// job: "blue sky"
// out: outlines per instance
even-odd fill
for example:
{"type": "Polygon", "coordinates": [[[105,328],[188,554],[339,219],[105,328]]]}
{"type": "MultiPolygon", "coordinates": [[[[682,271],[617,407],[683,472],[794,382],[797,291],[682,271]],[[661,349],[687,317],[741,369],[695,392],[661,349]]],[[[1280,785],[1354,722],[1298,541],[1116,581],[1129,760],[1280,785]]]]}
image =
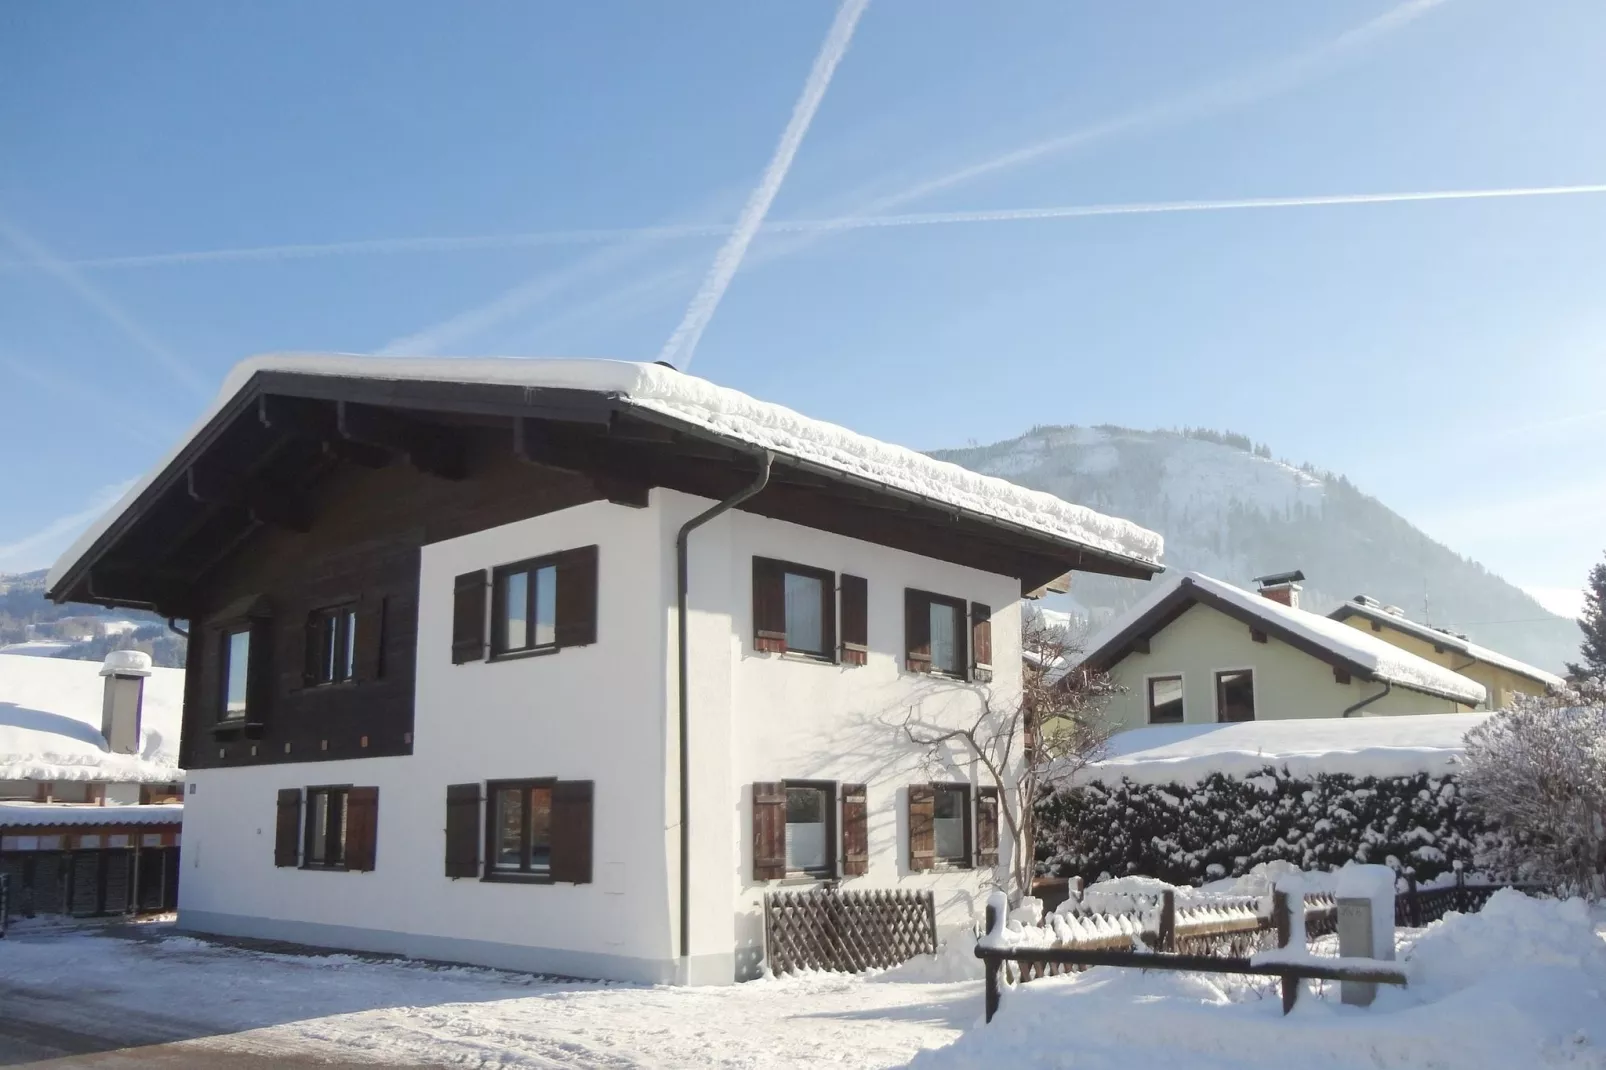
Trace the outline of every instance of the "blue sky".
{"type": "MultiPolygon", "coordinates": [[[[251,353],[287,349],[654,358],[672,332],[769,159],[837,9],[830,2],[655,4],[174,3],[11,4],[0,17],[0,402],[9,462],[0,469],[0,569],[44,565],[116,488],[148,467],[195,418],[231,363],[251,353]],[[168,254],[333,244],[310,253],[161,258],[168,254]],[[489,238],[468,248],[407,239],[489,238]]],[[[1561,196],[1142,214],[758,235],[696,350],[694,372],[884,438],[926,448],[1005,438],[1041,422],[1215,427],[1245,432],[1287,458],[1339,470],[1448,544],[1528,587],[1573,588],[1606,547],[1606,480],[1592,463],[1606,445],[1606,193],[1561,196]]],[[[770,211],[771,222],[907,213],[1605,183],[1605,7],[1593,0],[1187,4],[871,2],[770,211]]]]}

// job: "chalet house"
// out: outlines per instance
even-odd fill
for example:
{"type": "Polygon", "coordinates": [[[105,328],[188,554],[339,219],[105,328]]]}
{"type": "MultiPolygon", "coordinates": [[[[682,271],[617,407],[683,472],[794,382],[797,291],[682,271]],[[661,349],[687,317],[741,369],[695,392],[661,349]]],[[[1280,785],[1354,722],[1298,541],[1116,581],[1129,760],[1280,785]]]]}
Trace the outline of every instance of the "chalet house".
{"type": "Polygon", "coordinates": [[[1488,692],[1487,708],[1502,709],[1518,694],[1540,696],[1566,685],[1557,675],[1469,641],[1466,636],[1409,620],[1401,609],[1364,595],[1359,595],[1332,611],[1331,618],[1354,628],[1367,631],[1392,644],[1484,685],[1488,692]]]}
{"type": "Polygon", "coordinates": [[[1081,665],[1108,673],[1123,690],[1112,698],[1103,715],[1115,731],[1147,725],[1464,712],[1479,708],[1487,699],[1484,685],[1364,632],[1298,607],[1297,573],[1263,578],[1259,594],[1197,573],[1169,574],[1151,593],[1095,636],[1081,665]]]}
{"type": "Polygon", "coordinates": [[[153,669],[147,654],[117,650],[102,663],[20,655],[0,656],[0,870],[7,882],[6,912],[10,917],[111,915],[172,909],[176,904],[183,770],[177,765],[185,673],[176,669],[153,669]]]}
{"type": "Polygon", "coordinates": [[[48,579],[50,597],[154,608],[193,625],[182,751],[189,774],[180,927],[590,977],[703,984],[754,976],[765,953],[762,911],[767,891],[826,886],[931,890],[939,932],[969,925],[1009,850],[998,839],[997,795],[960,752],[914,749],[899,728],[906,717],[947,725],[1020,693],[1019,599],[1074,569],[1144,579],[1159,571],[1160,538],[1129,523],[819,422],[662,366],[619,362],[266,357],[241,364],[192,434],[60,560],[48,579]]]}

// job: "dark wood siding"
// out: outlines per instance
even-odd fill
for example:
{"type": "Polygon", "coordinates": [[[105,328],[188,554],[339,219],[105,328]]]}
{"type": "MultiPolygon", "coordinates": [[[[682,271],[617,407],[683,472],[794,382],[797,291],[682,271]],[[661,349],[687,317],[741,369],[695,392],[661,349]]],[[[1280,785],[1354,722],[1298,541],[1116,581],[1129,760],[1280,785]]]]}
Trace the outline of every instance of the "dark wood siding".
{"type": "Polygon", "coordinates": [[[857,666],[866,664],[868,647],[868,603],[867,582],[865,578],[847,574],[840,576],[840,606],[841,660],[843,664],[857,666]]]}
{"type": "Polygon", "coordinates": [[[275,839],[275,866],[280,867],[293,867],[298,864],[301,832],[302,791],[298,788],[280,789],[277,795],[277,805],[275,839]]]}
{"type": "Polygon", "coordinates": [[[279,527],[260,528],[213,567],[197,589],[197,609],[192,619],[198,650],[186,682],[183,764],[199,768],[411,754],[420,549],[431,543],[599,499],[599,492],[585,477],[519,461],[512,452],[511,430],[463,429],[468,448],[468,479],[451,480],[423,474],[400,458],[379,469],[344,461],[311,491],[311,530],[303,534],[279,527]],[[249,720],[262,728],[214,733],[221,691],[219,613],[254,595],[268,607],[263,643],[252,642],[252,676],[261,678],[261,692],[253,691],[249,720]],[[307,616],[313,609],[353,601],[358,605],[359,678],[352,685],[308,687],[305,680],[307,616]]]}
{"type": "Polygon", "coordinates": [[[933,869],[935,855],[935,794],[931,785],[911,785],[908,790],[909,867],[913,872],[933,869]]]}
{"type": "Polygon", "coordinates": [[[450,878],[471,878],[479,876],[480,819],[482,798],[480,783],[467,783],[447,786],[445,838],[445,875],[450,878]]]}
{"type": "Polygon", "coordinates": [[[594,785],[592,781],[560,781],[554,783],[552,795],[551,832],[551,877],[554,882],[583,884],[592,882],[593,826],[593,807],[594,785]]]}
{"type": "Polygon", "coordinates": [[[841,786],[842,801],[843,855],[843,875],[847,877],[862,876],[868,872],[867,788],[865,784],[846,783],[841,786]]]}
{"type": "Polygon", "coordinates": [[[785,843],[786,809],[786,790],[782,782],[760,782],[753,785],[752,794],[753,852],[754,880],[759,881],[783,878],[786,874],[785,843]]]}

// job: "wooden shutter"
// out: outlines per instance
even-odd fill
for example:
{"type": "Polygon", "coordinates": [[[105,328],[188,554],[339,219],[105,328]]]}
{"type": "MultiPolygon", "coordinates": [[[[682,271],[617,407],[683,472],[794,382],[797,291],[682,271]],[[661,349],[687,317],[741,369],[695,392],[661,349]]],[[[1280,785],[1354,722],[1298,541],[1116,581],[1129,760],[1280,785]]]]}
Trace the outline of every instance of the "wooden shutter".
{"type": "Polygon", "coordinates": [[[552,792],[551,839],[551,875],[554,882],[585,884],[591,883],[593,866],[593,809],[594,783],[590,781],[560,781],[554,784],[552,792]]]}
{"type": "Polygon", "coordinates": [[[387,610],[387,598],[382,594],[363,595],[356,608],[355,667],[355,678],[359,681],[375,681],[383,676],[383,655],[387,610]]]}
{"type": "Polygon", "coordinates": [[[298,864],[301,830],[302,791],[298,788],[288,788],[278,791],[275,845],[275,866],[280,867],[294,867],[298,864]]]}
{"type": "Polygon", "coordinates": [[[979,603],[971,603],[970,609],[971,621],[972,679],[981,682],[990,682],[992,678],[991,625],[991,611],[989,606],[979,603]]]}
{"type": "Polygon", "coordinates": [[[783,878],[786,873],[785,843],[786,807],[786,790],[782,782],[760,782],[753,785],[752,819],[753,823],[753,849],[754,879],[760,881],[783,878]]]}
{"type": "Polygon", "coordinates": [[[485,655],[486,601],[487,571],[482,569],[457,576],[454,583],[452,648],[452,660],[454,664],[483,660],[485,655]]]}
{"type": "Polygon", "coordinates": [[[868,871],[867,789],[865,784],[843,784],[841,788],[842,799],[843,855],[843,876],[850,877],[865,875],[868,871]]]}
{"type": "Polygon", "coordinates": [[[929,672],[931,668],[930,617],[930,597],[921,592],[906,589],[905,608],[905,630],[906,668],[913,672],[929,672]]]}
{"type": "Polygon", "coordinates": [[[847,665],[860,666],[866,664],[868,647],[867,594],[867,581],[861,577],[843,574],[841,578],[840,612],[841,662],[847,665]]]}
{"type": "Polygon", "coordinates": [[[445,876],[452,878],[475,877],[479,875],[479,855],[481,800],[481,785],[476,783],[448,785],[445,838],[445,876]]]}
{"type": "Polygon", "coordinates": [[[598,588],[598,546],[592,545],[564,552],[556,559],[556,643],[560,648],[593,644],[597,641],[598,588]]]}
{"type": "Polygon", "coordinates": [[[994,867],[998,864],[999,796],[997,786],[982,786],[977,789],[976,826],[976,840],[977,865],[985,867],[994,867]]]}
{"type": "Polygon", "coordinates": [[[932,870],[935,856],[934,827],[934,788],[929,785],[911,785],[908,790],[908,814],[910,858],[909,862],[911,871],[932,870]]]}
{"type": "Polygon", "coordinates": [[[752,589],[753,597],[754,649],[759,652],[780,653],[786,650],[786,630],[784,569],[780,562],[754,556],[752,589]]]}
{"type": "Polygon", "coordinates": [[[372,871],[375,867],[377,832],[377,812],[379,788],[371,787],[351,787],[347,794],[345,857],[347,869],[355,871],[372,871]]]}

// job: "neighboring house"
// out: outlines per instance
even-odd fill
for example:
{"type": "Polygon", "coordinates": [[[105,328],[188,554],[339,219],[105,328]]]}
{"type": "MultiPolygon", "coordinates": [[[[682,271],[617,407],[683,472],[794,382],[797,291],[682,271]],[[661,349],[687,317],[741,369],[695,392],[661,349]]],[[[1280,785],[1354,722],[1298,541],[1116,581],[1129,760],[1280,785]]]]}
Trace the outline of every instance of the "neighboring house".
{"type": "Polygon", "coordinates": [[[1331,618],[1357,629],[1370,632],[1394,645],[1483,684],[1488,692],[1487,706],[1492,709],[1505,708],[1517,694],[1540,696],[1565,686],[1565,681],[1553,674],[1469,641],[1466,636],[1412,621],[1398,607],[1386,605],[1365,595],[1359,595],[1332,611],[1331,618]]]}
{"type": "Polygon", "coordinates": [[[8,914],[26,916],[45,914],[100,915],[175,908],[183,774],[178,762],[184,671],[152,668],[147,654],[119,650],[101,663],[44,657],[8,656],[0,659],[0,870],[9,882],[8,914]]]}
{"type": "Polygon", "coordinates": [[[241,365],[195,431],[56,564],[49,596],[143,605],[193,623],[183,751],[189,773],[181,927],[567,974],[655,982],[726,982],[758,972],[766,891],[827,886],[932,891],[941,933],[969,927],[1009,849],[997,837],[997,798],[958,749],[932,755],[909,744],[899,727],[905,716],[955,726],[1020,693],[1019,599],[1073,570],[1146,578],[1158,571],[1159,536],[1125,522],[855,434],[660,366],[614,362],[265,357],[241,365]]]}
{"type": "Polygon", "coordinates": [[[1107,673],[1122,690],[1111,698],[1104,715],[1114,731],[1154,724],[1206,723],[1277,719],[1466,712],[1484,704],[1484,686],[1372,635],[1284,602],[1297,600],[1297,583],[1268,582],[1259,594],[1195,573],[1168,576],[1153,592],[1091,639],[1082,666],[1107,673]]]}

